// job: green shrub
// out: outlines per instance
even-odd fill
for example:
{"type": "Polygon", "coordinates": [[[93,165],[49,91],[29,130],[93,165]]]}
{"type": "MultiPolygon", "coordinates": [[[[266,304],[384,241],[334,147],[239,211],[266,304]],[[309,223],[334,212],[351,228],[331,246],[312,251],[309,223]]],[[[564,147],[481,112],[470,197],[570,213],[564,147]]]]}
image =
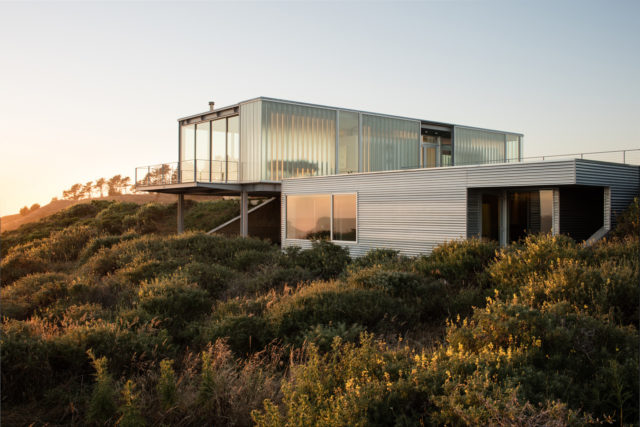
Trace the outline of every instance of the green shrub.
{"type": "Polygon", "coordinates": [[[299,284],[305,284],[313,280],[314,274],[299,266],[287,267],[280,267],[272,265],[263,265],[255,272],[248,277],[244,283],[243,288],[238,290],[241,292],[262,292],[270,290],[280,290],[285,286],[295,287],[299,284]]]}
{"type": "Polygon", "coordinates": [[[229,316],[214,322],[209,326],[203,328],[202,342],[214,342],[218,339],[224,339],[236,355],[247,355],[263,349],[273,338],[267,323],[261,316],[243,315],[239,315],[229,316]]]}
{"type": "Polygon", "coordinates": [[[67,287],[67,278],[64,274],[58,273],[39,273],[22,277],[12,284],[2,289],[0,296],[2,300],[2,316],[17,319],[25,319],[38,310],[42,310],[58,300],[67,296],[68,292],[67,287]]]}
{"type": "Polygon", "coordinates": [[[127,216],[133,215],[139,210],[139,205],[135,203],[120,202],[111,204],[97,214],[95,218],[96,224],[99,230],[103,231],[110,234],[121,234],[126,230],[124,221],[127,216]]]}
{"type": "MultiPolygon", "coordinates": [[[[21,246],[16,246],[10,250],[8,254],[1,259],[0,264],[0,276],[3,287],[8,285],[20,278],[30,274],[43,273],[50,270],[50,263],[46,261],[34,254],[33,249],[29,251],[23,250],[21,246]]],[[[30,244],[25,244],[30,246],[30,244]]]]}
{"type": "Polygon", "coordinates": [[[120,416],[117,422],[117,426],[128,427],[142,427],[147,425],[147,424],[141,413],[140,404],[140,394],[136,392],[136,388],[135,383],[131,380],[127,380],[123,387],[121,394],[122,394],[122,403],[118,409],[120,416]]]}
{"type": "Polygon", "coordinates": [[[106,424],[113,418],[116,412],[115,391],[113,380],[109,374],[107,368],[107,359],[104,357],[97,358],[90,349],[87,353],[91,359],[91,363],[95,371],[95,379],[87,416],[87,421],[98,424],[106,424]]]}
{"type": "Polygon", "coordinates": [[[182,340],[188,338],[193,332],[187,326],[189,322],[198,318],[210,311],[212,303],[206,291],[193,284],[187,282],[178,276],[143,282],[138,293],[138,307],[145,312],[158,318],[161,326],[167,329],[173,337],[182,340]]]}
{"type": "Polygon", "coordinates": [[[343,322],[348,325],[356,323],[365,327],[370,330],[381,330],[388,329],[392,323],[397,330],[401,331],[417,320],[418,314],[415,306],[408,306],[398,299],[392,297],[380,289],[360,289],[351,287],[335,282],[315,282],[299,289],[293,294],[283,296],[280,300],[267,308],[266,316],[272,326],[277,337],[291,342],[300,343],[303,338],[302,334],[310,328],[316,325],[343,322]]]}
{"type": "Polygon", "coordinates": [[[196,284],[201,288],[205,290],[212,296],[217,297],[225,290],[236,275],[232,269],[219,264],[208,264],[194,261],[187,264],[178,271],[178,274],[185,278],[187,282],[196,284]]]}
{"type": "Polygon", "coordinates": [[[162,408],[166,411],[173,407],[176,404],[178,395],[177,394],[176,374],[173,368],[173,361],[169,359],[165,359],[160,362],[160,376],[156,388],[162,408]]]}
{"type": "Polygon", "coordinates": [[[237,200],[218,200],[214,201],[202,201],[195,204],[187,210],[184,219],[185,230],[189,230],[208,231],[230,220],[239,215],[239,205],[237,200]]]}
{"type": "Polygon", "coordinates": [[[344,342],[357,342],[360,336],[365,330],[363,327],[357,324],[353,324],[348,326],[345,323],[341,322],[334,324],[331,322],[327,325],[321,325],[319,324],[309,329],[304,335],[305,342],[312,343],[322,352],[326,352],[331,349],[331,345],[336,337],[338,337],[344,342]]]}
{"type": "Polygon", "coordinates": [[[417,259],[414,264],[415,270],[424,275],[444,279],[451,283],[461,286],[476,285],[482,282],[482,273],[487,265],[493,260],[499,247],[497,243],[493,241],[474,239],[447,242],[435,248],[429,256],[424,256],[417,259]]]}
{"type": "Polygon", "coordinates": [[[400,263],[406,261],[406,258],[400,256],[399,251],[390,249],[372,249],[363,256],[354,259],[350,267],[355,271],[359,269],[371,267],[378,265],[387,265],[396,266],[400,263]]]}
{"type": "Polygon", "coordinates": [[[638,237],[640,234],[640,197],[635,197],[629,207],[619,214],[615,219],[617,223],[615,228],[612,232],[612,236],[617,238],[632,237],[638,237]]]}
{"type": "Polygon", "coordinates": [[[343,272],[351,260],[348,249],[342,247],[326,241],[313,241],[311,249],[299,251],[293,250],[289,250],[286,254],[294,264],[299,266],[311,272],[315,277],[325,280],[329,280],[338,276],[343,272]]]}
{"type": "Polygon", "coordinates": [[[110,248],[114,245],[123,241],[134,239],[140,236],[133,233],[121,235],[115,235],[101,236],[95,237],[89,241],[83,249],[79,256],[79,260],[82,262],[86,262],[89,258],[96,254],[100,249],[105,248],[110,248]]]}
{"type": "Polygon", "coordinates": [[[272,250],[267,251],[254,249],[247,249],[245,250],[240,250],[235,253],[230,263],[230,267],[239,271],[248,271],[257,269],[259,266],[272,263],[276,255],[274,251],[272,250]]]}

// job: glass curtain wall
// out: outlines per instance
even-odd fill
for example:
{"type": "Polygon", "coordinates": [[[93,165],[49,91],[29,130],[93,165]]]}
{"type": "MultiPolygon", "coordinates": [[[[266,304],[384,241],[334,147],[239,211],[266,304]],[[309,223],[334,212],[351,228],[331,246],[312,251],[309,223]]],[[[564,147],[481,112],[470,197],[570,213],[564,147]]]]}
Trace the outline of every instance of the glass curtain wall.
{"type": "Polygon", "coordinates": [[[211,180],[210,171],[210,131],[211,127],[210,122],[204,122],[196,124],[196,160],[195,164],[196,168],[196,175],[197,181],[204,181],[206,182],[211,180]]]}
{"type": "Polygon", "coordinates": [[[180,150],[180,166],[181,176],[180,178],[181,182],[194,182],[194,167],[195,145],[195,124],[190,125],[184,125],[181,127],[180,150]]]}
{"type": "Polygon", "coordinates": [[[334,110],[267,101],[262,101],[262,126],[263,168],[262,175],[263,179],[276,181],[292,177],[329,175],[335,173],[336,111],[334,110]]]}
{"type": "Polygon", "coordinates": [[[454,155],[454,164],[457,166],[474,164],[501,163],[505,161],[505,134],[475,129],[460,127],[456,127],[455,132],[454,155]]]}
{"type": "Polygon", "coordinates": [[[240,151],[242,155],[240,166],[241,180],[245,182],[253,182],[261,180],[263,178],[261,166],[262,166],[263,148],[261,141],[262,125],[262,101],[258,100],[240,105],[240,151]]]}
{"type": "Polygon", "coordinates": [[[227,126],[227,178],[230,181],[238,181],[239,150],[240,145],[239,124],[239,116],[234,116],[229,118],[228,117],[227,126]]]}
{"type": "Polygon", "coordinates": [[[408,120],[368,115],[362,114],[362,156],[363,160],[362,171],[367,172],[419,168],[420,132],[420,123],[408,120]]]}
{"type": "Polygon", "coordinates": [[[520,161],[521,157],[520,148],[520,135],[506,134],[506,158],[507,162],[516,162],[520,161]]]}
{"type": "Polygon", "coordinates": [[[351,173],[359,171],[359,114],[355,112],[339,111],[339,131],[338,154],[338,173],[351,173]]]}
{"type": "Polygon", "coordinates": [[[225,181],[226,177],[226,168],[225,161],[226,157],[227,131],[227,123],[226,119],[213,120],[211,149],[212,157],[211,173],[213,181],[225,181]]]}

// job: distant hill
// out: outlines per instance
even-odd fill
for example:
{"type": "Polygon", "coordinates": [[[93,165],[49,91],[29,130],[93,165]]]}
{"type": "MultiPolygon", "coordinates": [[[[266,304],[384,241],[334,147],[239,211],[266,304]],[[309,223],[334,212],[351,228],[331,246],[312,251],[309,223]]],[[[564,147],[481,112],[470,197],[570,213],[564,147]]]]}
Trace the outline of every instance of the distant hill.
{"type": "MultiPolygon", "coordinates": [[[[176,196],[171,194],[149,193],[138,193],[87,199],[75,200],[59,200],[53,201],[48,204],[25,215],[18,214],[8,215],[0,217],[0,232],[15,230],[22,225],[28,223],[36,221],[56,213],[64,209],[77,204],[87,203],[93,200],[106,200],[137,203],[137,204],[154,203],[168,204],[176,202],[176,196]]],[[[193,196],[188,198],[195,200],[212,200],[217,198],[193,196]]]]}

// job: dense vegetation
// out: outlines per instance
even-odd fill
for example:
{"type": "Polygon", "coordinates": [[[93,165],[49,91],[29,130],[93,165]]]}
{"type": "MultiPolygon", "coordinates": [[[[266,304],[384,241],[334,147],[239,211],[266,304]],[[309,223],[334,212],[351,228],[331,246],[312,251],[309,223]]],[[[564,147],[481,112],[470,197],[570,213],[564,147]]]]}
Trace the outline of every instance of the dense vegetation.
{"type": "MultiPolygon", "coordinates": [[[[319,241],[309,250],[280,250],[269,243],[253,239],[230,239],[192,231],[179,236],[168,234],[174,225],[175,207],[104,202],[77,205],[41,221],[2,235],[2,416],[4,424],[159,425],[484,425],[576,425],[591,422],[636,423],[638,419],[638,227],[636,202],[611,239],[586,247],[564,236],[532,236],[504,250],[487,241],[450,242],[437,248],[430,256],[409,259],[389,250],[378,250],[353,261],[343,248],[319,241]]],[[[232,201],[191,204],[185,221],[192,230],[205,230],[235,215],[238,206],[232,201]]]]}

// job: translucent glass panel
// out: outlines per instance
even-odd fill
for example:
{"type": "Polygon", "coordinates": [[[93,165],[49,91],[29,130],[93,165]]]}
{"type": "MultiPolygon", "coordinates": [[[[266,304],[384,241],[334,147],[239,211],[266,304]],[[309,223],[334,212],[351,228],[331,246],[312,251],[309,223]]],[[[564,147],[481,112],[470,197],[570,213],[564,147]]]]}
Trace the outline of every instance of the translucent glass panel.
{"type": "Polygon", "coordinates": [[[220,119],[213,122],[212,131],[212,140],[211,144],[212,160],[211,168],[212,172],[212,181],[225,181],[226,177],[226,167],[225,163],[226,157],[227,119],[220,119]]]}
{"type": "Polygon", "coordinates": [[[209,170],[210,162],[210,131],[211,127],[209,122],[205,122],[196,124],[196,164],[197,174],[196,176],[198,181],[210,181],[210,168],[209,170]]]}
{"type": "Polygon", "coordinates": [[[238,116],[228,118],[227,126],[227,165],[228,181],[238,181],[239,150],[240,146],[239,125],[239,120],[238,116]]]}
{"type": "Polygon", "coordinates": [[[253,182],[261,180],[262,176],[262,150],[261,137],[262,101],[256,101],[240,105],[240,151],[242,155],[240,166],[241,180],[245,182],[253,182]]]}
{"type": "Polygon", "coordinates": [[[181,182],[194,182],[194,167],[195,145],[195,125],[185,125],[181,127],[180,150],[180,164],[181,182]]]}
{"type": "Polygon", "coordinates": [[[353,112],[339,111],[339,131],[338,154],[338,173],[350,173],[359,171],[359,149],[358,145],[359,135],[359,117],[358,113],[353,112]]]}
{"type": "Polygon", "coordinates": [[[540,190],[539,198],[540,204],[540,232],[545,233],[552,233],[553,207],[553,190],[540,190]]]}
{"type": "Polygon", "coordinates": [[[455,142],[454,145],[454,162],[456,166],[473,164],[500,163],[505,161],[505,134],[475,129],[460,127],[456,127],[454,133],[455,142]]]}
{"type": "Polygon", "coordinates": [[[335,173],[336,111],[332,110],[268,101],[262,101],[262,131],[263,165],[262,176],[264,180],[279,180],[292,177],[326,175],[335,173]]]}
{"type": "Polygon", "coordinates": [[[331,199],[329,194],[325,195],[305,195],[287,196],[286,201],[286,237],[290,239],[330,239],[330,233],[331,199]]]}
{"type": "Polygon", "coordinates": [[[375,116],[362,115],[362,155],[363,161],[362,172],[407,169],[419,167],[420,131],[420,123],[407,120],[375,116]]]}
{"type": "Polygon", "coordinates": [[[520,146],[520,135],[506,134],[506,158],[507,162],[517,162],[521,159],[520,146]]]}
{"type": "Polygon", "coordinates": [[[333,196],[333,233],[332,240],[345,241],[356,241],[357,224],[356,213],[357,209],[356,194],[338,194],[333,196]]]}

